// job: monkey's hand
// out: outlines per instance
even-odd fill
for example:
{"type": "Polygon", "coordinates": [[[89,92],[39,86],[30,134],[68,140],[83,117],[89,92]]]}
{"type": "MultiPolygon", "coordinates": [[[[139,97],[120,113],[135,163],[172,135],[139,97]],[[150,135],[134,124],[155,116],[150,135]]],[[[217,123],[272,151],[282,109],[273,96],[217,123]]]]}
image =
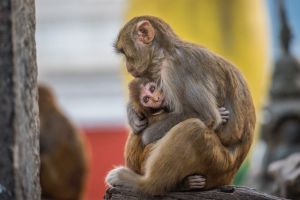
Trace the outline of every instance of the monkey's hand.
{"type": "Polygon", "coordinates": [[[185,191],[197,189],[201,189],[205,187],[206,181],[206,180],[203,176],[199,175],[193,175],[186,177],[183,181],[179,186],[179,189],[183,191],[185,191]]]}
{"type": "Polygon", "coordinates": [[[138,113],[132,108],[131,104],[128,104],[127,108],[127,112],[128,122],[130,126],[131,127],[134,134],[138,134],[140,133],[147,127],[148,123],[148,119],[144,116],[143,115],[138,113]]]}
{"type": "Polygon", "coordinates": [[[222,124],[228,123],[227,122],[229,119],[229,114],[230,114],[229,110],[228,110],[224,107],[220,107],[219,110],[221,116],[222,122],[222,124]]]}

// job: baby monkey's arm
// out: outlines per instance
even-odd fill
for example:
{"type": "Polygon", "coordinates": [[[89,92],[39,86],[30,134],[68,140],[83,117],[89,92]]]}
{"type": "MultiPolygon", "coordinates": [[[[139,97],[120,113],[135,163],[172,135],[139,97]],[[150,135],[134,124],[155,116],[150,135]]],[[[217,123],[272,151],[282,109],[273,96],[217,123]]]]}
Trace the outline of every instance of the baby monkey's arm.
{"type": "Polygon", "coordinates": [[[135,134],[139,134],[140,133],[147,127],[148,123],[148,119],[141,113],[137,113],[133,108],[133,107],[130,102],[127,106],[127,112],[128,122],[131,128],[133,133],[135,134]]]}
{"type": "MultiPolygon", "coordinates": [[[[185,120],[186,119],[193,118],[197,118],[197,114],[195,114],[191,112],[190,112],[186,114],[184,113],[167,113],[164,119],[161,120],[151,125],[144,129],[142,137],[143,144],[146,145],[154,142],[160,139],[173,127],[177,124],[185,120]]],[[[227,108],[222,107],[218,109],[220,110],[219,111],[222,119],[223,125],[228,121],[229,117],[229,111],[225,109],[227,108]]],[[[215,128],[218,129],[219,127],[215,128]]]]}

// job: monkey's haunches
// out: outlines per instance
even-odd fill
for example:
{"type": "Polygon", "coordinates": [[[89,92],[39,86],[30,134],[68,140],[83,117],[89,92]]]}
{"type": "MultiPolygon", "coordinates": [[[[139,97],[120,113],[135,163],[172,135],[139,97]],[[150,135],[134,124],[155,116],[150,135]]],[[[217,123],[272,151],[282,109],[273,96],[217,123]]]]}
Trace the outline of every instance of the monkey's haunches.
{"type": "Polygon", "coordinates": [[[42,197],[47,199],[66,200],[81,200],[83,197],[88,165],[84,144],[79,132],[75,126],[66,118],[59,108],[52,92],[49,88],[43,85],[39,85],[39,103],[40,125],[40,153],[41,163],[40,180],[42,192],[42,197]]]}

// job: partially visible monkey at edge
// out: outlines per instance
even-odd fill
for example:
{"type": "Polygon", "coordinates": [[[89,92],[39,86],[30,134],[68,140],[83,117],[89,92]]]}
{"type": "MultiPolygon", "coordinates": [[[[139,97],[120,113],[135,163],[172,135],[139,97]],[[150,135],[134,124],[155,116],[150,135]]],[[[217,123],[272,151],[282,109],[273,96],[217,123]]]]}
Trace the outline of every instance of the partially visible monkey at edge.
{"type": "Polygon", "coordinates": [[[44,85],[38,85],[39,98],[40,128],[40,156],[41,160],[40,179],[42,194],[42,199],[67,200],[79,200],[83,199],[83,195],[88,167],[86,154],[83,142],[79,132],[64,115],[61,111],[51,90],[44,85]]]}
{"type": "MultiPolygon", "coordinates": [[[[247,84],[239,71],[233,64],[216,54],[201,46],[181,40],[173,31],[169,25],[157,17],[148,16],[134,17],[123,27],[118,36],[115,46],[117,51],[125,55],[127,71],[135,77],[148,78],[158,84],[164,94],[166,104],[170,112],[165,120],[159,121],[145,129],[147,124],[143,125],[143,133],[149,137],[147,141],[142,141],[138,134],[129,134],[125,150],[126,166],[113,169],[107,174],[106,181],[109,185],[122,185],[131,189],[152,195],[164,193],[171,190],[186,177],[193,174],[200,174],[206,177],[205,189],[213,188],[224,185],[231,184],[233,178],[246,156],[252,143],[256,119],[254,106],[247,84]],[[152,144],[155,139],[151,138],[160,128],[163,124],[171,122],[180,117],[180,122],[169,130],[161,139],[152,144]],[[219,107],[224,107],[230,111],[230,118],[226,125],[215,131],[223,121],[218,110],[219,107]],[[129,166],[135,166],[140,156],[145,157],[144,172],[139,174],[129,166]],[[193,115],[191,119],[189,113],[193,115]],[[213,124],[212,128],[208,128],[213,124]]],[[[142,119],[130,108],[129,123],[138,124],[142,119]]]]}

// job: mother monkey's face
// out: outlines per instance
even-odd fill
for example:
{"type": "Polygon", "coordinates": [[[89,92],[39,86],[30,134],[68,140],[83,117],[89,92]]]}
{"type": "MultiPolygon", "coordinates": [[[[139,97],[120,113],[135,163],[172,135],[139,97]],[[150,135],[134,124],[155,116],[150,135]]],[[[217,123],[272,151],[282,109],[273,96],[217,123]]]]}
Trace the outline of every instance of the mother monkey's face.
{"type": "Polygon", "coordinates": [[[138,77],[144,75],[148,68],[151,63],[153,47],[152,43],[154,39],[155,35],[155,31],[151,23],[147,20],[138,20],[134,18],[125,25],[120,32],[116,41],[115,46],[116,51],[124,55],[126,59],[126,67],[128,72],[135,77],[138,77]]]}
{"type": "Polygon", "coordinates": [[[134,18],[127,23],[121,30],[115,43],[116,52],[120,53],[124,55],[126,59],[126,67],[128,72],[135,77],[147,76],[149,78],[157,78],[160,72],[161,64],[163,61],[165,56],[165,52],[167,52],[171,49],[172,43],[177,37],[169,25],[164,22],[157,17],[147,16],[142,16],[134,18]]]}

